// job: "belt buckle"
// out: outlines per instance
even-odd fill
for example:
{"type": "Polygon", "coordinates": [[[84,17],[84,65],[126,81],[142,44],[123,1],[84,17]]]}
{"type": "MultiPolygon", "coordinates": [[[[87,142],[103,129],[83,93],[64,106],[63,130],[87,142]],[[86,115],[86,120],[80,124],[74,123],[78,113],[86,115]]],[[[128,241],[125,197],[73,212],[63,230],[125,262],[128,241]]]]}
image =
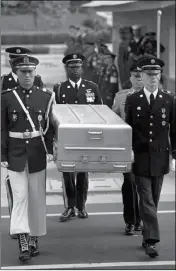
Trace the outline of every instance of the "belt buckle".
{"type": "Polygon", "coordinates": [[[31,132],[24,132],[23,134],[23,138],[26,139],[31,138],[31,132]]]}

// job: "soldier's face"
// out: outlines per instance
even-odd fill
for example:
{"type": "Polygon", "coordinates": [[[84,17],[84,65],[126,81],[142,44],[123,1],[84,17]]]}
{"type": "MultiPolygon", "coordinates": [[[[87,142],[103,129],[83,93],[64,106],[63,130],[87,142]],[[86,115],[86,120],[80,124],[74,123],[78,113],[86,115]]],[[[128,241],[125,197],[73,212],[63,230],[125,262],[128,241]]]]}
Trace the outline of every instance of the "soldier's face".
{"type": "Polygon", "coordinates": [[[16,73],[18,77],[19,83],[23,88],[27,89],[31,88],[34,82],[35,77],[36,73],[36,70],[34,69],[22,70],[24,69],[17,69],[17,73],[16,73]]]}
{"type": "Polygon", "coordinates": [[[82,64],[81,66],[79,65],[76,65],[72,66],[67,66],[68,76],[72,81],[73,78],[73,81],[80,78],[83,70],[82,69],[82,64]]]}
{"type": "Polygon", "coordinates": [[[143,86],[142,79],[141,81],[141,76],[140,72],[131,72],[131,75],[130,80],[132,84],[132,87],[136,90],[140,90],[143,86]]]}
{"type": "Polygon", "coordinates": [[[144,85],[147,89],[154,88],[158,88],[160,81],[161,75],[161,71],[155,70],[152,70],[148,71],[143,71],[141,74],[141,78],[144,85]]]}

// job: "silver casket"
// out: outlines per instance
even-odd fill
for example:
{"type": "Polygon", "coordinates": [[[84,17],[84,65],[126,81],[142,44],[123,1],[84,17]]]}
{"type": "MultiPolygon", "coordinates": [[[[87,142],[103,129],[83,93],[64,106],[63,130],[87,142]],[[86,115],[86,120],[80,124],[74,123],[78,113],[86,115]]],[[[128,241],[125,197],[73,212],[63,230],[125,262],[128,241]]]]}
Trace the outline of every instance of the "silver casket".
{"type": "Polygon", "coordinates": [[[128,172],[131,170],[132,158],[131,156],[132,152],[132,128],[127,124],[110,109],[105,105],[86,105],[64,104],[57,104],[53,106],[52,114],[56,132],[55,145],[54,150],[55,162],[59,171],[64,172],[128,172]]]}

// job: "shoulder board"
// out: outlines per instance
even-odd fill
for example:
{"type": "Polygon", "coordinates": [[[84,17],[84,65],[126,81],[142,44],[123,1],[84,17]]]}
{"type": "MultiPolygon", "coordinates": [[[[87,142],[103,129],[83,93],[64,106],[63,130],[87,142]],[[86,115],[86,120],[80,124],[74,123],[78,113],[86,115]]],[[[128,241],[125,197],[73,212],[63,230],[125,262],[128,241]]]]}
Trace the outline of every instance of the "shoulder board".
{"type": "Polygon", "coordinates": [[[1,94],[8,93],[14,90],[14,87],[13,89],[9,89],[1,91],[1,94]]]}
{"type": "Polygon", "coordinates": [[[49,94],[52,94],[52,91],[45,88],[36,87],[37,89],[49,94]]]}
{"type": "Polygon", "coordinates": [[[126,93],[130,94],[131,93],[132,94],[131,90],[130,92],[129,89],[125,89],[124,90],[120,90],[120,91],[116,93],[118,94],[126,94],[126,93]]]}
{"type": "Polygon", "coordinates": [[[175,95],[170,91],[162,89],[161,90],[162,92],[168,94],[172,95],[173,96],[175,95]]]}
{"type": "Polygon", "coordinates": [[[137,91],[131,92],[133,91],[129,92],[127,96],[130,96],[137,93],[137,91]]]}

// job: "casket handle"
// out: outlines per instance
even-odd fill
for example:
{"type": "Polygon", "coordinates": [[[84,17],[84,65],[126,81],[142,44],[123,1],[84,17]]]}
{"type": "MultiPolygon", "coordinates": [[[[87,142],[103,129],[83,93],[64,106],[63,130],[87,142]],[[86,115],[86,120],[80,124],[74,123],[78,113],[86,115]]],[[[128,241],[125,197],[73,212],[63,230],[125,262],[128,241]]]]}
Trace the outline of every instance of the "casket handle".
{"type": "Polygon", "coordinates": [[[124,170],[127,171],[127,166],[125,165],[114,165],[112,166],[120,171],[121,169],[124,173],[124,170]]]}
{"type": "Polygon", "coordinates": [[[91,139],[96,140],[101,140],[102,138],[101,137],[103,133],[102,131],[88,131],[88,135],[89,134],[91,139]],[[93,137],[96,136],[98,137],[93,137]]]}
{"type": "Polygon", "coordinates": [[[70,172],[74,171],[75,167],[75,164],[61,164],[61,166],[63,170],[64,171],[66,172],[69,171],[67,172],[72,171],[70,172]]]}
{"type": "Polygon", "coordinates": [[[102,131],[98,132],[99,131],[89,131],[88,133],[91,135],[101,135],[102,133],[102,131]]]}

